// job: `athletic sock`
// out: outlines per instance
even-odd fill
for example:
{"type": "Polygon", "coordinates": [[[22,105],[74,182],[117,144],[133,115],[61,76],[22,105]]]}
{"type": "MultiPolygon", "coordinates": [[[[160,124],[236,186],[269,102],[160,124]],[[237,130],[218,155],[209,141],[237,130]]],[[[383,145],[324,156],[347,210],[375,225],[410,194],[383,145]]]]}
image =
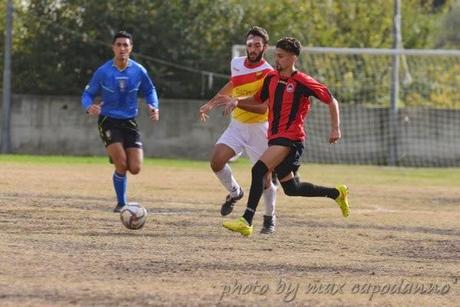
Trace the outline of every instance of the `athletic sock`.
{"type": "Polygon", "coordinates": [[[259,159],[254,165],[251,172],[252,174],[252,178],[249,196],[248,199],[247,207],[243,216],[250,225],[252,225],[252,221],[264,189],[264,177],[268,170],[267,166],[261,161],[259,159]]]}
{"type": "Polygon", "coordinates": [[[306,182],[300,182],[298,178],[293,178],[285,182],[282,182],[281,184],[286,195],[291,196],[316,197],[327,197],[332,199],[336,199],[339,195],[339,191],[335,188],[332,188],[314,185],[314,184],[306,182]]]}
{"type": "Polygon", "coordinates": [[[252,223],[255,212],[252,208],[247,207],[242,217],[247,221],[249,225],[252,225],[252,223]]]}
{"type": "Polygon", "coordinates": [[[126,174],[122,175],[116,172],[114,172],[113,177],[113,183],[117,198],[118,205],[119,204],[123,204],[123,205],[127,204],[127,197],[126,193],[127,189],[127,178],[126,174]]]}
{"type": "Polygon", "coordinates": [[[230,194],[231,197],[235,197],[239,195],[240,193],[240,187],[239,185],[233,176],[232,171],[229,165],[225,164],[224,168],[221,170],[217,172],[215,172],[216,177],[217,177],[230,194]]]}
{"type": "Polygon", "coordinates": [[[275,213],[276,193],[277,189],[275,185],[271,182],[270,181],[270,186],[263,191],[263,194],[265,206],[265,216],[273,216],[275,213]]]}

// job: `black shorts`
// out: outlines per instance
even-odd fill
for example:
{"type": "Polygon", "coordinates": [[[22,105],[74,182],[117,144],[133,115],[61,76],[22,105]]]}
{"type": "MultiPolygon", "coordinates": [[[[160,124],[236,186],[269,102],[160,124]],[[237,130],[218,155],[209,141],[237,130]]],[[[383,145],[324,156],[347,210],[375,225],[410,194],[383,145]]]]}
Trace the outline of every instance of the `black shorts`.
{"type": "Polygon", "coordinates": [[[98,128],[100,136],[106,148],[109,144],[118,143],[122,143],[124,148],[138,148],[142,149],[143,147],[140,134],[138,130],[138,126],[134,118],[128,119],[117,119],[106,116],[99,116],[98,123],[98,128]]]}
{"type": "Polygon", "coordinates": [[[303,153],[304,149],[304,145],[302,141],[293,141],[286,138],[276,138],[269,141],[268,144],[270,146],[276,145],[288,147],[291,149],[288,155],[279,165],[275,167],[275,171],[279,180],[289,175],[292,172],[296,174],[301,164],[301,157],[303,153]]]}

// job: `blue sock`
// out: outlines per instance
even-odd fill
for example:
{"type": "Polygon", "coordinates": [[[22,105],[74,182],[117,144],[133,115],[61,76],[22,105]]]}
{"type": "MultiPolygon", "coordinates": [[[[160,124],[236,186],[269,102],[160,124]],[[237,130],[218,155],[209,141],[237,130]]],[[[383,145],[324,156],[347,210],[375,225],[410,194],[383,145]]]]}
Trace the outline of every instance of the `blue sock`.
{"type": "Polygon", "coordinates": [[[127,189],[127,176],[125,175],[121,175],[116,172],[114,172],[113,176],[113,180],[114,188],[116,193],[118,204],[121,204],[126,205],[127,203],[127,197],[126,193],[127,189]]]}

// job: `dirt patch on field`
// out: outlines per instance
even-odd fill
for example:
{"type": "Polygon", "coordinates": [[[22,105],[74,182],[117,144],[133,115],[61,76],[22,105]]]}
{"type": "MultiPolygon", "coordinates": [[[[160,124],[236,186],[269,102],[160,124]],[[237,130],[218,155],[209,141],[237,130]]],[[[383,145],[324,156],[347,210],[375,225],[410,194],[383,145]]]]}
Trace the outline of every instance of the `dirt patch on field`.
{"type": "MultiPolygon", "coordinates": [[[[278,306],[282,304],[320,306],[342,305],[355,306],[372,304],[393,306],[410,305],[414,306],[457,305],[460,298],[460,193],[457,185],[451,182],[418,185],[415,178],[382,183],[377,170],[360,172],[360,167],[350,167],[347,173],[344,166],[313,166],[307,168],[310,180],[320,184],[335,184],[337,174],[346,173],[344,180],[351,189],[352,214],[349,219],[341,218],[339,210],[332,201],[325,199],[288,198],[278,191],[278,230],[273,236],[259,235],[262,220],[263,202],[259,207],[255,222],[256,233],[251,238],[245,238],[223,229],[219,209],[225,193],[204,162],[202,168],[146,165],[140,175],[129,177],[129,198],[143,204],[150,212],[145,228],[139,231],[131,231],[122,227],[118,215],[110,212],[115,204],[112,189],[110,165],[61,165],[2,163],[0,169],[3,175],[0,181],[0,306],[60,306],[69,305],[126,306],[167,305],[172,306],[237,305],[278,306]]],[[[248,190],[250,173],[247,164],[231,165],[242,185],[248,190]]],[[[243,212],[246,196],[229,217],[235,218],[243,212]]]]}

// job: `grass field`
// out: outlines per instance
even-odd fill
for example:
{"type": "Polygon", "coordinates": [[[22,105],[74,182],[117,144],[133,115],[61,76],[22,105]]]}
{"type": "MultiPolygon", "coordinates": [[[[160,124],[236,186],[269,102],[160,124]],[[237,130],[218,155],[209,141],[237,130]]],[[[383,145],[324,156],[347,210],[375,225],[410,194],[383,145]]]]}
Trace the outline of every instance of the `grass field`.
{"type": "MultiPolygon", "coordinates": [[[[279,189],[277,207],[278,225],[277,232],[270,236],[258,234],[262,220],[263,202],[255,218],[255,234],[247,239],[221,227],[220,205],[226,194],[205,162],[162,160],[146,160],[141,174],[129,177],[128,189],[130,200],[142,203],[150,212],[145,228],[139,231],[131,231],[122,227],[118,215],[110,212],[115,204],[111,181],[112,167],[105,158],[0,156],[0,306],[65,306],[69,305],[126,306],[168,305],[172,306],[245,305],[278,306],[285,304],[296,306],[458,306],[460,296],[460,169],[417,169],[332,165],[303,165],[300,172],[301,179],[326,186],[344,182],[350,187],[351,217],[344,219],[333,201],[326,199],[287,198],[279,189]]],[[[250,184],[250,165],[246,160],[231,164],[237,177],[247,192],[250,184]]],[[[236,218],[243,212],[246,196],[229,217],[236,218]]]]}

